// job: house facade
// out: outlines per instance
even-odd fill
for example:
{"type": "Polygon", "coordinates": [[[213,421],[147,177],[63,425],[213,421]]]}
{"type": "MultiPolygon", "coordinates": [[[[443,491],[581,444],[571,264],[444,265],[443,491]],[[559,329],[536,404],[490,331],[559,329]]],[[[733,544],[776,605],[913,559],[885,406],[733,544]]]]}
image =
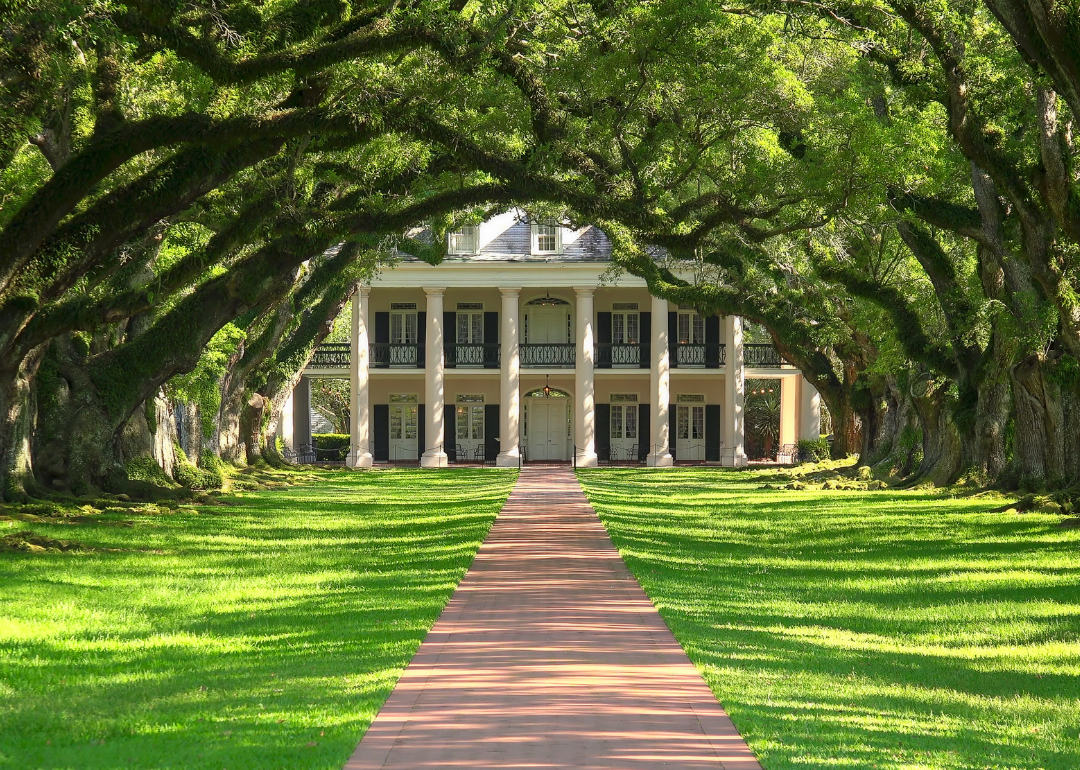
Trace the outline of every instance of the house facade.
{"type": "Polygon", "coordinates": [[[346,464],[360,468],[379,463],[416,462],[426,468],[481,460],[508,467],[531,461],[572,462],[585,468],[608,462],[641,462],[656,467],[691,461],[741,467],[748,462],[743,447],[743,395],[746,375],[781,381],[781,445],[819,436],[819,395],[797,370],[783,363],[769,345],[745,345],[739,317],[705,317],[650,295],[643,281],[630,275],[610,276],[611,243],[597,227],[572,228],[530,221],[522,211],[511,211],[448,236],[448,257],[439,267],[407,258],[382,272],[353,297],[351,344],[319,348],[282,415],[278,433],[293,450],[310,443],[310,379],[321,377],[350,377],[352,447],[346,464]]]}

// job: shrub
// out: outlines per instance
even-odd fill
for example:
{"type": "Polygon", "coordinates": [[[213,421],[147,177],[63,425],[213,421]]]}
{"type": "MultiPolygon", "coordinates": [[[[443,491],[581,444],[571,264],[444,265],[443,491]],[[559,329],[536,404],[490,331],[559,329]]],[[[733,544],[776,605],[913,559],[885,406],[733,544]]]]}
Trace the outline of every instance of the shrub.
{"type": "Polygon", "coordinates": [[[326,433],[328,434],[313,434],[312,439],[317,452],[317,460],[339,461],[344,460],[349,450],[351,439],[349,434],[326,433]]]}
{"type": "Polygon", "coordinates": [[[186,487],[194,491],[207,491],[221,488],[223,484],[223,479],[221,471],[221,461],[210,452],[204,452],[201,459],[204,467],[200,467],[190,462],[181,448],[176,446],[177,462],[174,470],[174,474],[177,481],[186,487]]]}
{"type": "Polygon", "coordinates": [[[128,462],[125,467],[128,479],[134,481],[140,481],[167,487],[174,487],[174,483],[152,456],[140,456],[128,462]]]}
{"type": "Polygon", "coordinates": [[[809,439],[802,439],[798,441],[799,457],[800,461],[807,462],[819,462],[830,459],[830,450],[826,436],[820,436],[817,440],[809,439]]]}

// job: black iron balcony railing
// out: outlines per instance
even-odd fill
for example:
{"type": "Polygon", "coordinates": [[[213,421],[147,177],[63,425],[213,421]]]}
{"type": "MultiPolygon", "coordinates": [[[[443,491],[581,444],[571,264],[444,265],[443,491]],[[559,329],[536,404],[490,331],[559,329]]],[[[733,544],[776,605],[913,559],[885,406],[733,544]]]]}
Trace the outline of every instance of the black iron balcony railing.
{"type": "Polygon", "coordinates": [[[759,368],[778,368],[788,364],[772,344],[744,344],[744,366],[759,368]]]}
{"type": "Polygon", "coordinates": [[[643,354],[642,345],[638,343],[598,343],[595,348],[594,365],[599,368],[624,367],[640,367],[643,354]]]}
{"type": "Polygon", "coordinates": [[[351,345],[347,343],[324,343],[315,348],[309,367],[317,369],[348,369],[351,358],[351,345]]]}
{"type": "Polygon", "coordinates": [[[572,343],[541,343],[537,344],[523,344],[519,346],[520,366],[534,368],[574,368],[576,359],[576,345],[572,343]]]}
{"type": "Polygon", "coordinates": [[[393,367],[412,368],[424,368],[424,346],[416,343],[376,343],[369,346],[369,366],[376,368],[389,368],[393,367]]]}
{"type": "Polygon", "coordinates": [[[672,364],[676,368],[718,368],[726,364],[726,345],[719,343],[676,343],[672,364]]]}
{"type": "Polygon", "coordinates": [[[449,343],[444,345],[445,364],[448,368],[463,367],[498,368],[500,360],[500,343],[449,343]]]}

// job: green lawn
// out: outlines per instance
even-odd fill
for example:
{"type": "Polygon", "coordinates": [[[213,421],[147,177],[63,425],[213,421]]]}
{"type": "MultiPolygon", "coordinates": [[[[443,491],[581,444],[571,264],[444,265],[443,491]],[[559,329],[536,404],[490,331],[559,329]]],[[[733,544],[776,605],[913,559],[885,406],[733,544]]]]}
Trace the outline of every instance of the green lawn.
{"type": "MultiPolygon", "coordinates": [[[[105,513],[90,524],[33,526],[39,533],[121,551],[33,555],[0,553],[0,767],[37,768],[341,768],[461,578],[513,484],[516,472],[456,469],[449,471],[320,472],[309,485],[240,494],[229,499],[242,504],[155,516],[105,513]]],[[[24,522],[0,521],[0,535],[28,528],[24,522]]]]}
{"type": "Polygon", "coordinates": [[[913,492],[822,492],[758,491],[768,473],[696,469],[665,471],[603,469],[578,473],[581,481],[627,563],[768,770],[792,768],[965,768],[1075,770],[1080,767],[1080,530],[1060,528],[1058,516],[991,513],[997,502],[913,492]]]}

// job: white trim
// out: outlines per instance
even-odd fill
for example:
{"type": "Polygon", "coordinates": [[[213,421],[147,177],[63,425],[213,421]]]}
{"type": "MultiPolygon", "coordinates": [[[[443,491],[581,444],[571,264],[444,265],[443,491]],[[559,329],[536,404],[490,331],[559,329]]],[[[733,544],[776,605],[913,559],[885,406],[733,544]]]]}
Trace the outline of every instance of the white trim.
{"type": "Polygon", "coordinates": [[[447,254],[454,256],[473,256],[479,254],[479,225],[464,225],[458,229],[447,234],[447,254]]]}
{"type": "Polygon", "coordinates": [[[546,221],[542,222],[532,222],[530,227],[531,231],[531,254],[534,256],[557,256],[563,254],[563,227],[556,222],[546,221]],[[555,239],[555,246],[554,250],[541,250],[539,246],[539,229],[540,225],[553,227],[555,239]]]}

